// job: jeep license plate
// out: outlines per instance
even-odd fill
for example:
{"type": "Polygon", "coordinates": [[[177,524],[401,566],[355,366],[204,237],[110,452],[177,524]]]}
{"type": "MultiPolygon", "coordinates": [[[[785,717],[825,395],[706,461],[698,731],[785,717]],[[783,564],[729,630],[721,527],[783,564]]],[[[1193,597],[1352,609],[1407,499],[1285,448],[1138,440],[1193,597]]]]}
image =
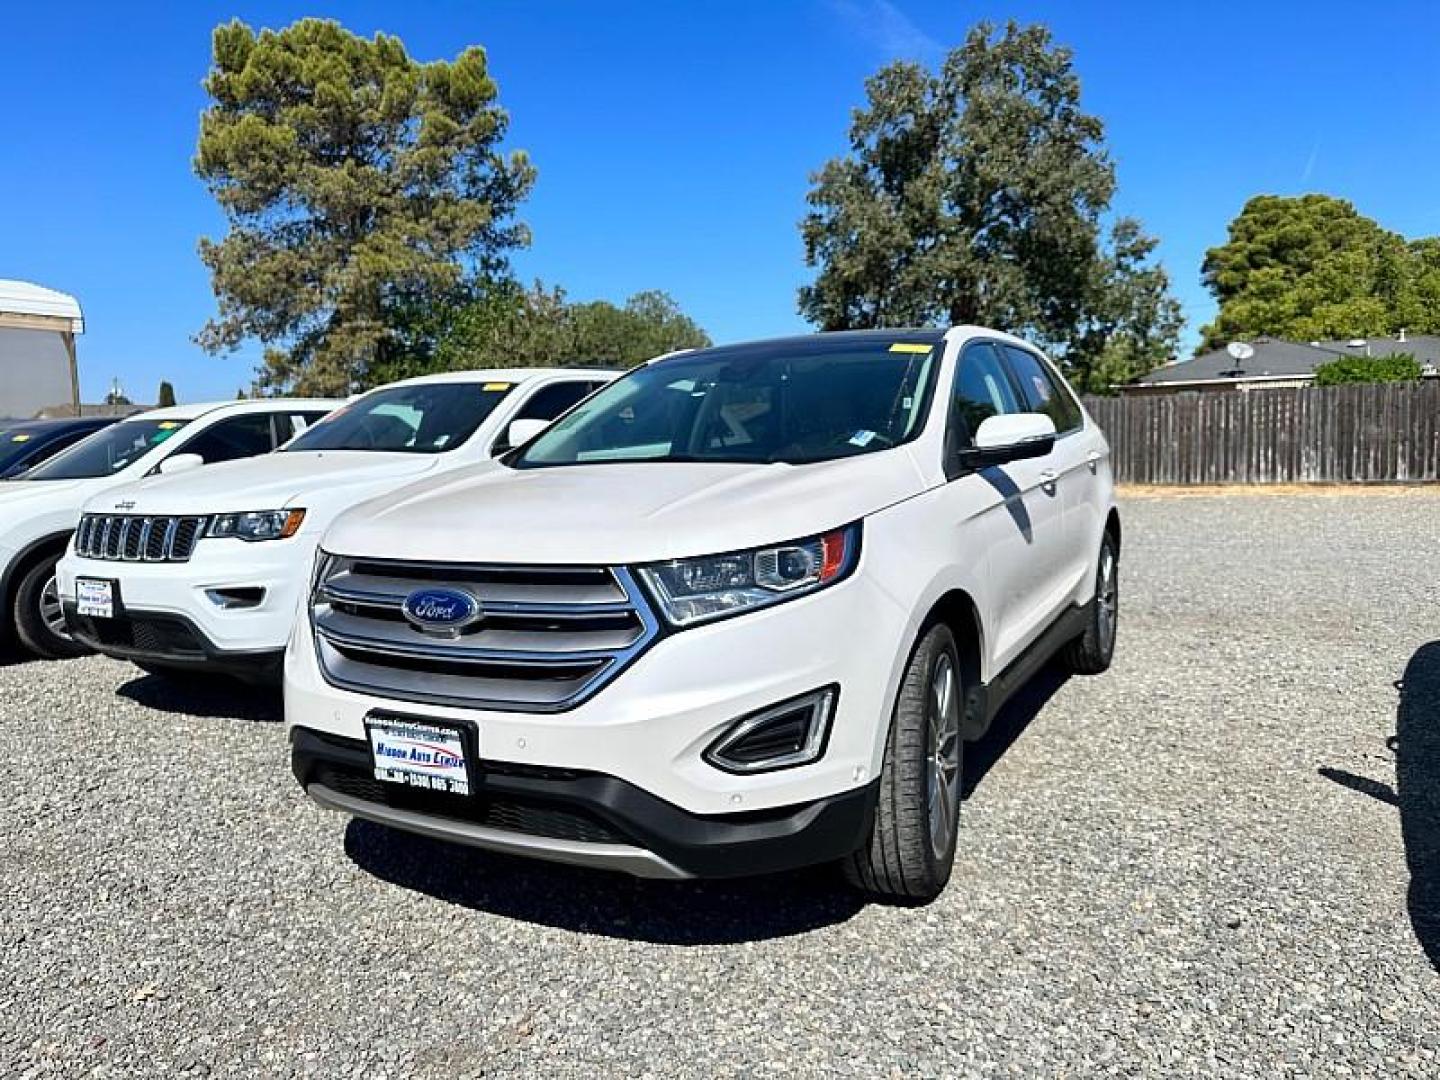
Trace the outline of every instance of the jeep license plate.
{"type": "Polygon", "coordinates": [[[77,578],[76,585],[77,613],[82,616],[111,619],[115,615],[114,592],[114,582],[107,580],[77,578]]]}

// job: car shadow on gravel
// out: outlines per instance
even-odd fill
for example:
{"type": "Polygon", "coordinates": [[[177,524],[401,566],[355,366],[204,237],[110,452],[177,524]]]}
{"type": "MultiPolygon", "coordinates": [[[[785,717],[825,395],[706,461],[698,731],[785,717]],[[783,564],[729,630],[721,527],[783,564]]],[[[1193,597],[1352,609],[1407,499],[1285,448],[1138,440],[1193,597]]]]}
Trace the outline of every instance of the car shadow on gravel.
{"type": "Polygon", "coordinates": [[[123,684],[115,691],[121,696],[149,709],[205,718],[228,719],[265,723],[277,723],[283,720],[283,698],[279,688],[262,688],[222,676],[210,676],[180,679],[149,675],[142,675],[123,684]]]}
{"type": "Polygon", "coordinates": [[[1016,692],[995,717],[983,738],[966,745],[962,765],[962,799],[968,799],[992,768],[1009,750],[1057,692],[1069,681],[1070,675],[1057,662],[1048,664],[1016,692]]]}
{"type": "Polygon", "coordinates": [[[1432,965],[1440,973],[1440,640],[1421,647],[1409,661],[1402,680],[1395,685],[1400,692],[1395,734],[1387,743],[1396,756],[1396,788],[1382,782],[1328,766],[1318,770],[1323,777],[1399,809],[1402,837],[1410,879],[1406,903],[1414,934],[1432,965]]]}
{"type": "Polygon", "coordinates": [[[820,867],[792,873],[712,881],[650,881],[621,874],[503,856],[406,833],[354,818],[345,833],[345,851],[357,866],[380,879],[468,909],[577,932],[651,943],[687,946],[742,943],[791,936],[847,921],[865,906],[864,899],[845,885],[835,867],[820,867]]]}
{"type": "Polygon", "coordinates": [[[1408,664],[1400,688],[1395,745],[1398,798],[1403,839],[1411,880],[1408,896],[1408,908],[1414,931],[1433,966],[1440,972],[1440,640],[1419,648],[1408,664]]]}
{"type": "MultiPolygon", "coordinates": [[[[729,944],[785,937],[844,922],[860,911],[867,902],[845,884],[833,865],[789,873],[718,881],[663,882],[504,856],[405,833],[355,818],[346,829],[345,850],[356,866],[389,883],[474,910],[568,930],[660,944],[688,945],[729,944]]],[[[966,747],[961,789],[967,798],[1069,677],[1056,665],[1047,666],[998,713],[985,737],[966,747]]]]}

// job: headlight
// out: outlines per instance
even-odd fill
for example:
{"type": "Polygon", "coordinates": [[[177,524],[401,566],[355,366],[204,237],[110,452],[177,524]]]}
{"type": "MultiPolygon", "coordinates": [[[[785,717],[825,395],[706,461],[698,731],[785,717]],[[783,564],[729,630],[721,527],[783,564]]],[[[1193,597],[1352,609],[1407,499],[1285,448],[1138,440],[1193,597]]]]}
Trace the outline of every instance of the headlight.
{"type": "Polygon", "coordinates": [[[258,541],[288,538],[298,531],[306,513],[303,509],[244,512],[218,515],[212,520],[206,535],[212,537],[231,537],[249,541],[258,541]]]}
{"type": "Polygon", "coordinates": [[[853,570],[859,554],[860,528],[858,524],[817,536],[752,550],[666,562],[637,569],[670,623],[681,628],[765,606],[815,591],[842,580],[853,570]]]}

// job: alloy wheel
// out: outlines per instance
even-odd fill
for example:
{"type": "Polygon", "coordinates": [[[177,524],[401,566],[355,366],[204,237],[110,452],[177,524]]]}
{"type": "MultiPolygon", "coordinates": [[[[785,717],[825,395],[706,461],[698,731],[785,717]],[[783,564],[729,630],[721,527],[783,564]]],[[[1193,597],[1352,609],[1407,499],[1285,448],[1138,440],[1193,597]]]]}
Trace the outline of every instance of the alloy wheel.
{"type": "Polygon", "coordinates": [[[927,777],[931,849],[937,858],[943,858],[949,850],[958,820],[960,765],[960,719],[958,679],[953,659],[947,653],[938,659],[932,672],[927,706],[929,733],[927,777]]]}
{"type": "Polygon", "coordinates": [[[59,596],[57,580],[53,574],[46,582],[39,599],[40,616],[47,629],[53,634],[66,641],[72,640],[65,622],[63,606],[59,596]]]}
{"type": "Polygon", "coordinates": [[[1107,654],[1113,646],[1118,618],[1118,566],[1113,547],[1107,543],[1102,550],[1097,587],[1097,605],[1098,627],[1101,647],[1107,654]]]}

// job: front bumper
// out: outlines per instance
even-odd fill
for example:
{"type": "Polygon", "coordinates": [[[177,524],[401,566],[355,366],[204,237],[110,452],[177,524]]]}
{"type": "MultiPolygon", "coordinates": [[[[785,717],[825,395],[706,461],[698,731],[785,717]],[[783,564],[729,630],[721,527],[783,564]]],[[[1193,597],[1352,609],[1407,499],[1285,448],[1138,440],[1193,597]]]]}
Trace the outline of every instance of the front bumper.
{"type": "Polygon", "coordinates": [[[286,726],[364,742],[366,716],[376,710],[459,724],[477,731],[482,762],[582,772],[615,778],[687,813],[701,817],[743,815],[812,803],[862,789],[878,776],[894,691],[906,650],[906,613],[862,571],[832,588],[770,608],[661,636],[597,693],[562,711],[542,713],[413,701],[396,694],[332,685],[319,667],[313,630],[303,614],[297,621],[285,660],[286,726]],[[706,749],[743,717],[830,685],[841,687],[822,757],[811,763],[769,772],[739,775],[719,769],[704,759],[706,749]]]}
{"type": "Polygon", "coordinates": [[[283,667],[283,650],[232,651],[219,649],[193,622],[182,616],[128,609],[114,619],[98,619],[79,615],[74,601],[64,600],[63,607],[67,626],[73,636],[86,647],[114,658],[178,669],[202,669],[264,683],[278,683],[283,667]]]}
{"type": "Polygon", "coordinates": [[[878,781],[841,794],[803,804],[738,815],[694,815],[618,778],[595,773],[480,762],[474,792],[468,796],[434,793],[375,780],[368,744],[297,727],[291,731],[293,774],[319,805],[403,830],[499,852],[659,878],[724,877],[766,873],[836,860],[854,851],[868,831],[878,792],[878,781]]]}
{"type": "Polygon", "coordinates": [[[104,634],[89,635],[83,621],[75,627],[87,643],[108,654],[170,662],[221,665],[233,660],[244,668],[248,657],[260,657],[272,664],[283,653],[313,561],[316,541],[300,535],[287,540],[251,543],[233,539],[201,538],[189,562],[155,563],[81,558],[71,550],[57,566],[57,586],[68,612],[74,608],[77,577],[115,580],[125,614],[188,628],[197,642],[193,648],[154,651],[169,635],[147,636],[143,654],[122,651],[127,647],[123,633],[108,643],[104,634]],[[262,598],[252,606],[226,607],[216,598],[224,591],[259,590],[262,598]]]}

